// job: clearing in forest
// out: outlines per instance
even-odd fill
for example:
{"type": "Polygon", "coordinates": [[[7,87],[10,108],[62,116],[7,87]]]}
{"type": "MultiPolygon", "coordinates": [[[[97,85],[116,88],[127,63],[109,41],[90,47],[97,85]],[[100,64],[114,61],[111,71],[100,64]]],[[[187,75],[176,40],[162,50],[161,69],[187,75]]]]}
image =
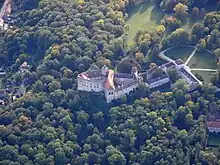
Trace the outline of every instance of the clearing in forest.
{"type": "Polygon", "coordinates": [[[150,30],[160,25],[161,19],[162,19],[164,15],[162,11],[154,6],[153,4],[143,4],[132,8],[128,10],[128,13],[129,17],[126,23],[126,24],[130,26],[130,29],[127,36],[127,40],[128,46],[130,46],[134,44],[134,40],[133,40],[136,34],[136,33],[139,29],[146,30],[150,30]]]}

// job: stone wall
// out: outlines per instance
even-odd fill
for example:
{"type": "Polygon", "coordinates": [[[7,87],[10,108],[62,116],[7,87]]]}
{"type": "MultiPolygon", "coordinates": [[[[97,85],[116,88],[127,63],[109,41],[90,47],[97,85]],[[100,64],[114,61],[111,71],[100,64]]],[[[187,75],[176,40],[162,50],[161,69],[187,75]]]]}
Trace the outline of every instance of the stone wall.
{"type": "Polygon", "coordinates": [[[164,84],[168,83],[170,81],[169,77],[162,79],[150,84],[147,85],[149,85],[149,89],[155,88],[164,84]]]}
{"type": "Polygon", "coordinates": [[[77,87],[78,90],[91,92],[95,91],[93,92],[99,92],[104,91],[104,82],[107,80],[102,78],[94,80],[90,80],[82,79],[78,78],[77,81],[78,86],[77,87]]]}
{"type": "Polygon", "coordinates": [[[218,133],[220,133],[220,128],[210,127],[208,127],[209,132],[218,133]]]}
{"type": "Polygon", "coordinates": [[[113,100],[121,98],[122,96],[128,94],[132,91],[138,87],[138,83],[139,82],[135,81],[134,82],[130,84],[130,85],[119,89],[113,90],[114,89],[110,90],[105,90],[105,95],[107,103],[111,102],[113,100]]]}

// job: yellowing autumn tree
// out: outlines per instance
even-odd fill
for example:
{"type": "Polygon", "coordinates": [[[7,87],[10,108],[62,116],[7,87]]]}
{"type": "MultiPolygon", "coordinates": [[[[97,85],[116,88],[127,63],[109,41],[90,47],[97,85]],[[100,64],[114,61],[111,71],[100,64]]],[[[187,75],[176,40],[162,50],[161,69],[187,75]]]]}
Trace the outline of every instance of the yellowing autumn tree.
{"type": "Polygon", "coordinates": [[[176,17],[182,21],[184,21],[186,18],[188,14],[188,7],[185,5],[181,3],[179,3],[174,7],[175,17],[176,17]]]}
{"type": "Polygon", "coordinates": [[[156,31],[158,35],[159,34],[161,36],[163,36],[166,29],[164,25],[158,25],[160,26],[156,27],[156,31]]]}

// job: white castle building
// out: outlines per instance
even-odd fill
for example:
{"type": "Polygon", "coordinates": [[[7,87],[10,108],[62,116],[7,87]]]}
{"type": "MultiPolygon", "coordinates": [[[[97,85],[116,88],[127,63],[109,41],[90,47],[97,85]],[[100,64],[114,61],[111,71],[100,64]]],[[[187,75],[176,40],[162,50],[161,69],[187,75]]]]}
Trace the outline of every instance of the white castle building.
{"type": "Polygon", "coordinates": [[[105,66],[104,66],[99,70],[89,70],[85,72],[79,74],[77,77],[78,90],[82,91],[93,92],[104,92],[106,99],[108,103],[116,99],[120,98],[124,95],[129,93],[138,87],[139,83],[144,81],[144,82],[150,89],[155,88],[162,85],[170,82],[168,74],[168,70],[173,68],[177,69],[178,73],[190,86],[192,90],[196,88],[199,84],[202,85],[202,82],[197,79],[191,72],[189,67],[187,67],[181,60],[177,60],[174,62],[170,62],[165,64],[158,67],[156,66],[148,70],[147,72],[139,74],[137,68],[133,67],[130,74],[122,73],[116,73],[112,70],[105,66]],[[163,72],[159,76],[155,76],[155,74],[158,70],[159,69],[163,72]]]}
{"type": "Polygon", "coordinates": [[[207,123],[207,127],[209,132],[214,133],[220,133],[220,120],[219,119],[217,120],[211,121],[207,123]]]}
{"type": "Polygon", "coordinates": [[[77,76],[78,90],[92,92],[102,92],[102,90],[105,94],[106,100],[108,103],[123,96],[124,94],[128,94],[131,91],[138,87],[139,81],[140,81],[139,76],[138,76],[136,67],[132,67],[132,72],[131,74],[119,73],[114,73],[114,71],[105,66],[104,66],[99,70],[88,71],[81,73],[77,76]]]}

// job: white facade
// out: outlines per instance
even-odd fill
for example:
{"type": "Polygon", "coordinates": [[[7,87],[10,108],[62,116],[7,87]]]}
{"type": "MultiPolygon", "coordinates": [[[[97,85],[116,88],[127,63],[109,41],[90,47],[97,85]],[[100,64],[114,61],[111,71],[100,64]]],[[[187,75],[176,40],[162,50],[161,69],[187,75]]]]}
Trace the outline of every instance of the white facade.
{"type": "Polygon", "coordinates": [[[214,133],[219,133],[220,132],[220,128],[214,127],[208,127],[209,132],[214,133]]]}
{"type": "Polygon", "coordinates": [[[118,78],[114,77],[114,79],[122,82],[127,82],[131,81],[131,82],[135,80],[131,78],[118,78]]]}
{"type": "Polygon", "coordinates": [[[194,84],[202,84],[202,82],[197,79],[191,72],[189,67],[185,66],[183,67],[186,72],[188,72],[188,74],[190,74],[197,82],[192,81],[191,79],[180,71],[179,72],[180,76],[184,78],[185,80],[185,82],[186,80],[189,85],[194,84]]]}
{"type": "Polygon", "coordinates": [[[4,30],[7,30],[9,27],[9,25],[5,23],[3,27],[4,30]]]}
{"type": "Polygon", "coordinates": [[[105,95],[107,103],[111,102],[113,100],[121,98],[123,95],[128,94],[132,91],[138,87],[138,83],[136,83],[128,87],[121,90],[120,89],[120,88],[115,91],[116,90],[105,90],[105,95]]]}
{"type": "Polygon", "coordinates": [[[171,81],[170,80],[168,76],[167,78],[162,79],[154,82],[150,84],[149,83],[149,87],[150,89],[155,88],[162,85],[167,83],[171,81]]]}
{"type": "Polygon", "coordinates": [[[93,92],[93,91],[95,92],[99,92],[104,91],[104,82],[107,80],[104,78],[100,78],[102,77],[98,78],[98,76],[96,80],[95,78],[89,80],[78,78],[77,81],[78,86],[77,89],[82,91],[93,92]]]}
{"type": "Polygon", "coordinates": [[[184,80],[190,85],[193,83],[190,79],[181,72],[179,72],[180,76],[183,77],[184,80]]]}

